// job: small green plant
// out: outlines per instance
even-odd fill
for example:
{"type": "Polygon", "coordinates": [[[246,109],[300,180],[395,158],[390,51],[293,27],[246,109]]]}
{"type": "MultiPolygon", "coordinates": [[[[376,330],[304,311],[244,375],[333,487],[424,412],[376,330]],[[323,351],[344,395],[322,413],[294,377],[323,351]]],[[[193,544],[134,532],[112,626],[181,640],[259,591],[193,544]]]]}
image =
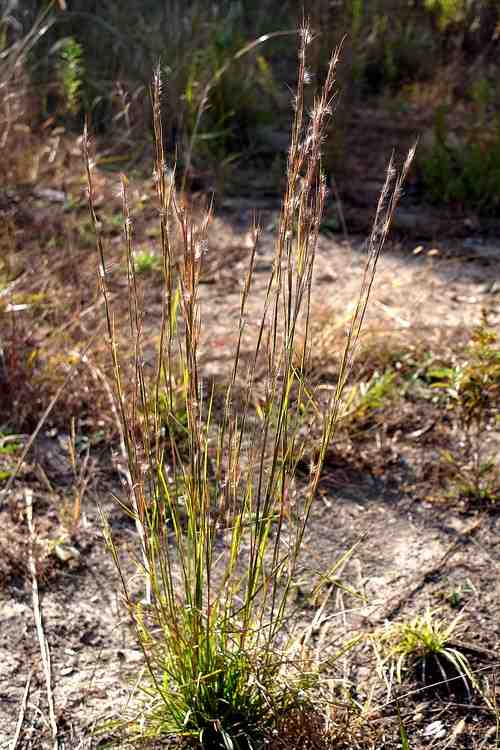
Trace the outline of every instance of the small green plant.
{"type": "Polygon", "coordinates": [[[11,465],[12,459],[21,450],[21,444],[19,441],[19,435],[11,434],[8,429],[2,428],[0,430],[0,482],[7,481],[13,473],[13,468],[14,464],[11,465]]]}
{"type": "Polygon", "coordinates": [[[453,639],[458,636],[460,624],[464,617],[460,613],[450,623],[440,616],[438,611],[427,608],[425,615],[418,615],[412,620],[407,622],[388,624],[379,636],[379,642],[382,647],[383,663],[389,665],[390,676],[395,676],[398,682],[402,682],[404,675],[410,673],[420,678],[423,684],[442,681],[446,683],[452,678],[459,677],[468,690],[475,682],[469,662],[460,650],[453,646],[453,639]]]}
{"type": "Polygon", "coordinates": [[[464,583],[451,589],[439,592],[439,597],[446,601],[452,609],[457,609],[463,605],[466,598],[471,594],[477,592],[470,579],[466,579],[464,583]]]}
{"type": "Polygon", "coordinates": [[[432,385],[443,393],[445,407],[453,414],[465,437],[464,449],[458,454],[449,450],[442,453],[443,458],[448,465],[452,467],[455,477],[452,484],[454,493],[471,502],[478,501],[497,502],[500,498],[500,488],[498,480],[498,468],[495,457],[488,454],[486,449],[487,429],[490,424],[498,423],[500,414],[500,350],[498,346],[496,333],[487,326],[487,321],[483,320],[482,324],[476,328],[460,362],[450,367],[431,368],[428,374],[434,381],[432,385]]]}
{"type": "Polygon", "coordinates": [[[445,30],[449,24],[462,22],[465,18],[468,3],[464,0],[425,0],[425,8],[436,14],[440,29],[445,30]]]}
{"type": "Polygon", "coordinates": [[[136,273],[139,275],[151,275],[152,273],[161,271],[161,261],[159,257],[149,250],[143,250],[136,253],[134,260],[136,273]]]}
{"type": "Polygon", "coordinates": [[[398,719],[399,723],[399,729],[400,733],[401,743],[402,750],[411,750],[408,737],[399,708],[399,706],[397,706],[398,719]]]}
{"type": "Polygon", "coordinates": [[[71,114],[75,114],[80,110],[83,81],[85,74],[82,45],[73,37],[68,37],[61,41],[59,71],[66,110],[71,114]]]}
{"type": "Polygon", "coordinates": [[[498,467],[495,460],[481,461],[476,449],[476,460],[467,463],[449,451],[441,451],[441,457],[443,461],[451,470],[453,477],[449,482],[448,494],[450,498],[464,501],[468,504],[472,505],[480,503],[492,506],[497,504],[500,500],[500,488],[498,478],[498,467]]]}
{"type": "Polygon", "coordinates": [[[377,411],[384,407],[397,393],[396,373],[389,369],[381,374],[375,371],[369,381],[356,384],[351,389],[346,399],[345,409],[342,415],[342,420],[354,421],[359,423],[367,420],[377,411]]]}
{"type": "Polygon", "coordinates": [[[9,456],[17,453],[20,449],[21,445],[18,440],[18,436],[6,433],[2,430],[0,430],[0,456],[9,456]]]}
{"type": "Polygon", "coordinates": [[[497,211],[500,204],[500,122],[495,122],[487,128],[472,126],[468,129],[463,140],[456,145],[452,145],[448,133],[446,116],[447,112],[446,108],[442,107],[436,111],[433,144],[421,163],[424,189],[433,201],[441,203],[456,203],[472,207],[486,213],[497,211]]]}

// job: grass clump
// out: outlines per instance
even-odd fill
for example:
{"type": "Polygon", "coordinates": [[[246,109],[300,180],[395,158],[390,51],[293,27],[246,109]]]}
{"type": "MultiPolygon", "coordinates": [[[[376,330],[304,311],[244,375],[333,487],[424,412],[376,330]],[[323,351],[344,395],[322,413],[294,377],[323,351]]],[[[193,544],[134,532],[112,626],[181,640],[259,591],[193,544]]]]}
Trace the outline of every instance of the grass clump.
{"type": "MultiPolygon", "coordinates": [[[[270,736],[278,718],[307,705],[305,699],[300,696],[299,689],[306,690],[308,686],[308,675],[289,675],[287,680],[283,680],[283,656],[278,652],[265,652],[257,630],[243,634],[240,627],[235,631],[235,619],[216,607],[210,612],[211,622],[201,620],[194,608],[185,607],[173,630],[163,632],[165,640],[178,643],[176,649],[161,647],[156,655],[162,664],[163,676],[162,683],[143,686],[150,699],[146,703],[148,715],[147,726],[157,736],[180,735],[196,741],[201,747],[242,748],[260,747],[264,737],[270,736]]],[[[154,650],[148,650],[148,658],[155,659],[154,650]]],[[[137,609],[137,616],[140,623],[140,615],[137,609]]]]}
{"type": "Polygon", "coordinates": [[[136,253],[135,258],[135,267],[137,275],[150,275],[158,271],[161,271],[161,266],[160,259],[153,253],[146,249],[136,253]]]}
{"type": "Polygon", "coordinates": [[[323,87],[308,118],[305,113],[306,51],[312,39],[307,26],[300,33],[299,72],[285,190],[263,311],[250,357],[242,354],[259,232],[255,226],[248,271],[243,281],[236,340],[223,397],[207,384],[200,361],[200,344],[210,339],[210,331],[204,331],[199,289],[211,212],[196,220],[176,196],[172,169],[164,151],[161,112],[161,78],[158,70],[153,83],[155,166],[164,289],[161,327],[152,378],[144,363],[144,316],[141,304],[126,178],[122,180],[125,245],[128,275],[130,345],[134,354],[134,376],[130,387],[123,371],[108,289],[104,240],[96,214],[88,138],[85,143],[90,209],[97,237],[100,279],[105,303],[123,448],[127,456],[131,502],[141,544],[141,566],[145,581],[145,598],[138,604],[108,526],[105,536],[121,577],[124,595],[145,660],[146,674],[140,685],[144,698],[133,718],[121,724],[130,739],[179,737],[205,748],[258,748],[295,712],[306,714],[311,709],[315,686],[328,663],[317,664],[293,640],[289,606],[303,540],[325,455],[334,434],[342,393],[350,373],[376,266],[413,152],[409,154],[399,177],[390,163],[371,238],[359,299],[348,332],[336,387],[322,413],[319,437],[312,449],[302,417],[310,398],[307,384],[308,328],[312,290],[312,270],[326,192],[321,166],[321,147],[332,112],[337,53],[331,58],[323,87]],[[296,469],[306,445],[311,459],[307,478],[299,488],[296,469]],[[299,328],[307,331],[298,358],[295,344],[299,328]],[[178,414],[185,414],[184,429],[179,430],[178,414]]]}
{"type": "Polygon", "coordinates": [[[437,611],[427,608],[424,615],[419,615],[407,622],[389,624],[379,636],[384,656],[383,661],[389,664],[389,673],[401,683],[405,674],[411,674],[420,679],[425,686],[438,682],[447,684],[450,679],[460,678],[469,693],[469,687],[475,684],[469,661],[460,650],[453,645],[453,640],[459,635],[459,627],[464,615],[459,614],[450,623],[440,616],[437,611]]]}

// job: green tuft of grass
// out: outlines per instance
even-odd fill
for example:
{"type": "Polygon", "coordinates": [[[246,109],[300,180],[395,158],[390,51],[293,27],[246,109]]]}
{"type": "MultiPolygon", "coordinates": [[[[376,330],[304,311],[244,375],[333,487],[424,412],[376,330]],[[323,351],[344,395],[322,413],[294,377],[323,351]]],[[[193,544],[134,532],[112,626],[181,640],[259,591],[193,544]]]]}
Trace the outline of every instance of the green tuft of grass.
{"type": "Polygon", "coordinates": [[[161,272],[161,259],[149,250],[143,250],[136,253],[134,258],[135,266],[135,270],[138,275],[150,275],[156,272],[161,272]]]}
{"type": "Polygon", "coordinates": [[[468,660],[460,650],[453,645],[453,639],[458,636],[463,615],[459,614],[450,622],[440,616],[438,611],[427,608],[424,615],[419,615],[407,622],[388,624],[378,637],[379,642],[382,646],[383,662],[389,665],[390,676],[394,675],[400,684],[407,673],[420,678],[425,685],[438,681],[446,683],[451,679],[460,678],[468,691],[476,683],[468,660]]]}

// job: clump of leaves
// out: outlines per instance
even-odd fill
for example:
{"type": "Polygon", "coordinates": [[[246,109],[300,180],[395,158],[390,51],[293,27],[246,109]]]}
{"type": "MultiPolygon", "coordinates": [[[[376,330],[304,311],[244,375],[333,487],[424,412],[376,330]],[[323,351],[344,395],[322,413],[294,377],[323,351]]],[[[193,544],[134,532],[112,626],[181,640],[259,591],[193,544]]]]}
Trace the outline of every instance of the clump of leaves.
{"type": "Polygon", "coordinates": [[[0,428],[0,483],[9,479],[12,473],[13,468],[15,464],[15,457],[19,452],[21,448],[21,445],[18,441],[19,435],[10,434],[8,429],[0,428]]]}
{"type": "Polygon", "coordinates": [[[407,622],[399,622],[387,625],[379,636],[379,642],[382,647],[384,665],[388,664],[391,681],[394,676],[400,684],[406,674],[411,674],[426,685],[442,681],[446,683],[459,676],[468,693],[475,682],[469,662],[462,652],[453,645],[453,640],[458,634],[463,615],[459,614],[450,622],[439,616],[439,611],[427,608],[424,615],[417,615],[414,619],[407,622]]]}
{"type": "Polygon", "coordinates": [[[351,389],[346,400],[345,406],[345,410],[342,416],[343,420],[360,423],[365,422],[371,418],[374,414],[385,406],[397,393],[396,372],[389,370],[382,373],[376,371],[369,380],[355,384],[351,389]]]}

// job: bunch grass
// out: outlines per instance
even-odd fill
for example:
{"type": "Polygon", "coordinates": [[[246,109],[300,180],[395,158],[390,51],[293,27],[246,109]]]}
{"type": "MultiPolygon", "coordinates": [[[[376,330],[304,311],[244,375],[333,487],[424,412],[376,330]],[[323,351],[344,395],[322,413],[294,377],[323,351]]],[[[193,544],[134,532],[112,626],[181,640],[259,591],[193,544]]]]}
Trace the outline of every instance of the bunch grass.
{"type": "Polygon", "coordinates": [[[84,139],[90,210],[97,238],[99,273],[106,314],[122,440],[127,455],[132,508],[139,535],[146,596],[138,603],[108,525],[104,522],[106,540],[118,570],[125,599],[145,661],[145,676],[140,682],[142,697],[135,715],[121,723],[129,739],[181,737],[204,748],[260,748],[289,713],[311,711],[313,690],[323,668],[290,642],[290,595],[326,451],[333,437],[341,409],[343,390],[350,374],[377,263],[413,154],[412,150],[398,176],[391,161],[370,240],[360,294],[345,345],[337,387],[321,417],[320,437],[312,450],[302,417],[308,399],[307,364],[310,352],[307,335],[312,294],[312,274],[326,191],[321,165],[321,149],[332,114],[338,49],[330,60],[324,84],[309,116],[305,112],[306,51],[313,37],[305,24],[300,33],[298,80],[287,170],[287,181],[275,244],[275,255],[251,358],[243,357],[242,351],[260,231],[255,225],[247,275],[243,281],[236,343],[221,408],[216,402],[214,390],[207,389],[199,356],[204,322],[200,301],[200,277],[207,248],[211,209],[198,221],[175,194],[175,169],[165,153],[161,113],[162,83],[159,70],[155,73],[152,90],[155,143],[155,176],[164,288],[161,326],[153,380],[148,380],[144,359],[143,312],[134,257],[133,225],[126,178],[121,180],[129,306],[129,340],[134,357],[131,386],[123,364],[107,283],[105,246],[96,212],[88,134],[84,139]],[[295,473],[306,446],[311,461],[304,486],[298,487],[295,473]],[[264,395],[257,410],[252,396],[257,386],[264,395]],[[307,331],[298,356],[296,343],[299,329],[307,331]],[[185,429],[179,431],[179,408],[184,416],[185,429]]]}
{"type": "Polygon", "coordinates": [[[454,640],[458,637],[464,614],[459,614],[449,622],[436,611],[428,607],[423,615],[418,615],[410,621],[390,624],[379,637],[386,655],[384,661],[390,665],[390,673],[401,683],[406,672],[419,673],[423,684],[429,684],[430,679],[438,673],[445,685],[451,679],[460,678],[467,691],[476,683],[469,661],[459,648],[454,646],[454,640]]]}

